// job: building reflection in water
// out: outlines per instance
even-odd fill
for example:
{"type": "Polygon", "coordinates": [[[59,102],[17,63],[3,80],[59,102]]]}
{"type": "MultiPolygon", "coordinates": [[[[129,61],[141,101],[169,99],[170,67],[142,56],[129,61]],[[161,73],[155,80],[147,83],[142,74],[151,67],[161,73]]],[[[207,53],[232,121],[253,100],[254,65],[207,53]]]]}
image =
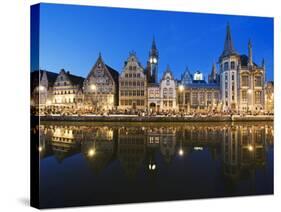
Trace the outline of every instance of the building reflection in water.
{"type": "Polygon", "coordinates": [[[105,170],[106,166],[110,164],[110,162],[114,160],[116,153],[116,144],[117,130],[109,127],[84,127],[83,130],[83,135],[84,139],[82,143],[81,144],[81,151],[84,156],[90,167],[96,174],[100,173],[104,168],[105,170]]]}
{"type": "Polygon", "coordinates": [[[159,164],[162,160],[168,167],[178,159],[188,157],[198,151],[208,151],[213,160],[220,160],[223,176],[231,181],[234,181],[245,177],[249,178],[254,177],[254,173],[256,169],[265,167],[266,163],[266,156],[267,148],[273,145],[273,123],[247,123],[235,124],[231,123],[213,124],[202,123],[194,124],[181,124],[177,123],[173,124],[134,124],[124,123],[123,127],[119,127],[117,123],[99,123],[95,124],[59,125],[52,123],[47,123],[39,127],[40,136],[39,149],[41,160],[47,157],[54,156],[58,162],[63,162],[66,158],[78,153],[81,153],[93,171],[98,174],[104,170],[111,163],[115,161],[119,161],[123,171],[128,179],[135,179],[142,170],[148,176],[152,178],[156,176],[161,166],[159,164]],[[161,158],[157,161],[157,155],[161,158]]]}

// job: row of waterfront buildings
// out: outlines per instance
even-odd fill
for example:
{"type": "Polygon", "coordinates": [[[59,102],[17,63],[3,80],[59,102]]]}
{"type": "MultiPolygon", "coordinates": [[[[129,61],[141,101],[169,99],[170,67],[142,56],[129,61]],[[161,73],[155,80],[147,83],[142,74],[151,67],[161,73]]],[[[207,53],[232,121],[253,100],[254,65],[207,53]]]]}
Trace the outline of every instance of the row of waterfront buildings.
{"type": "Polygon", "coordinates": [[[264,59],[259,66],[253,60],[252,46],[251,41],[248,42],[248,55],[241,55],[235,50],[231,36],[230,27],[228,24],[226,32],[226,37],[222,54],[218,57],[218,72],[217,65],[213,64],[212,70],[206,82],[202,72],[198,71],[192,74],[187,67],[179,80],[176,80],[171,69],[168,65],[158,83],[158,68],[159,54],[154,38],[149,52],[149,56],[145,69],[141,64],[138,59],[135,52],[131,52],[120,73],[107,65],[100,54],[96,62],[86,78],[73,75],[62,69],[58,74],[44,70],[34,71],[31,74],[31,105],[41,110],[62,111],[70,110],[75,111],[95,112],[108,111],[117,111],[178,112],[178,111],[187,113],[198,112],[229,112],[242,113],[246,112],[257,113],[262,113],[266,112],[273,113],[274,98],[272,81],[266,82],[266,71],[264,59]]]}

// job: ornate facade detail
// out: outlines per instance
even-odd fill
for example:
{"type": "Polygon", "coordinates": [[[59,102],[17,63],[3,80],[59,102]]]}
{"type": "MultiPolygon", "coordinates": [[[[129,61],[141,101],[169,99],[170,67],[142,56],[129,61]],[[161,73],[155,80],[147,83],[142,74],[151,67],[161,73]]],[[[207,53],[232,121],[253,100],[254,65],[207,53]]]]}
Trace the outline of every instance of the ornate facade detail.
{"type": "Polygon", "coordinates": [[[55,106],[59,108],[67,108],[72,109],[77,108],[81,103],[82,105],[83,97],[82,86],[84,79],[84,78],[73,75],[71,75],[67,70],[67,72],[63,69],[62,69],[57,77],[53,87],[53,106],[55,106]]]}
{"type": "Polygon", "coordinates": [[[95,64],[92,68],[88,75],[83,84],[84,98],[84,102],[85,106],[92,110],[97,111],[112,110],[117,108],[118,102],[118,85],[119,87],[118,81],[119,73],[103,62],[101,55],[100,54],[95,64]]]}
{"type": "Polygon", "coordinates": [[[38,106],[43,109],[48,105],[51,105],[53,97],[53,85],[58,75],[58,74],[44,70],[39,70],[41,71],[35,71],[31,73],[31,105],[34,106],[38,106]]]}
{"type": "Polygon", "coordinates": [[[147,88],[147,96],[148,96],[147,100],[148,112],[151,113],[160,112],[160,107],[161,103],[160,98],[160,89],[159,84],[155,84],[157,83],[153,84],[149,84],[147,88]]]}
{"type": "Polygon", "coordinates": [[[164,73],[160,83],[160,110],[164,112],[170,112],[177,111],[176,96],[176,81],[173,76],[172,71],[171,71],[169,66],[167,66],[166,70],[164,73]]]}
{"type": "Polygon", "coordinates": [[[227,33],[223,52],[219,59],[220,67],[220,80],[221,99],[223,107],[222,106],[223,111],[240,112],[249,112],[254,113],[260,111],[264,111],[265,107],[265,98],[264,94],[265,80],[265,66],[259,66],[253,62],[252,53],[252,44],[249,40],[248,47],[248,56],[244,55],[239,55],[234,49],[233,43],[231,39],[230,28],[228,24],[227,29],[227,33]]]}
{"type": "Polygon", "coordinates": [[[144,75],[144,70],[137,58],[135,53],[133,51],[129,56],[119,77],[119,107],[117,107],[121,110],[143,110],[143,111],[147,109],[147,79],[145,73],[144,75]]]}

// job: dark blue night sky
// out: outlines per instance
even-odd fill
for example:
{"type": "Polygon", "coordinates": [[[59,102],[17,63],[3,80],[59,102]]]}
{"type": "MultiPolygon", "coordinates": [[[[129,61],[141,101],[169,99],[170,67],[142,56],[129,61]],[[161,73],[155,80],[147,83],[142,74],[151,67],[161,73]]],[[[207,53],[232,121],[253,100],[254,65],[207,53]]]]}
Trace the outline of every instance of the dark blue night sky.
{"type": "Polygon", "coordinates": [[[153,36],[155,37],[156,43],[160,55],[158,79],[162,74],[168,63],[178,80],[187,65],[192,72],[200,70],[207,76],[211,70],[212,64],[217,61],[223,49],[227,22],[230,23],[234,46],[238,53],[247,55],[247,45],[249,38],[252,40],[254,61],[258,64],[265,58],[267,73],[267,80],[273,80],[273,18],[268,18],[241,16],[214,15],[180,12],[174,12],[128,9],[109,8],[88,6],[82,6],[47,4],[41,4],[40,25],[40,68],[56,72],[63,68],[74,74],[86,77],[91,68],[94,64],[100,51],[107,65],[109,65],[121,73],[125,61],[128,57],[130,51],[134,50],[138,58],[145,68],[148,57],[148,52],[151,46],[153,36]]]}

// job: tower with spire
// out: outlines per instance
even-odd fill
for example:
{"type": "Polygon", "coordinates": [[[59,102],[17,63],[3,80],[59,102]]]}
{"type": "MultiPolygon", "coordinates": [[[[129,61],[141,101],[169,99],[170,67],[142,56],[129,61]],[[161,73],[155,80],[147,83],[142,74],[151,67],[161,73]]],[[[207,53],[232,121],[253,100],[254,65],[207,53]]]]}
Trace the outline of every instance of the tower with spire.
{"type": "Polygon", "coordinates": [[[239,79],[238,72],[238,67],[240,63],[240,57],[238,53],[236,51],[233,42],[231,34],[230,24],[228,22],[226,29],[226,36],[222,53],[219,58],[220,70],[220,81],[222,106],[222,110],[225,111],[233,111],[233,112],[238,110],[238,83],[239,79]]]}
{"type": "Polygon", "coordinates": [[[159,55],[158,50],[156,46],[155,38],[153,37],[152,45],[150,50],[149,53],[149,57],[147,63],[147,71],[146,69],[147,81],[149,83],[157,83],[158,81],[158,63],[159,55]]]}

